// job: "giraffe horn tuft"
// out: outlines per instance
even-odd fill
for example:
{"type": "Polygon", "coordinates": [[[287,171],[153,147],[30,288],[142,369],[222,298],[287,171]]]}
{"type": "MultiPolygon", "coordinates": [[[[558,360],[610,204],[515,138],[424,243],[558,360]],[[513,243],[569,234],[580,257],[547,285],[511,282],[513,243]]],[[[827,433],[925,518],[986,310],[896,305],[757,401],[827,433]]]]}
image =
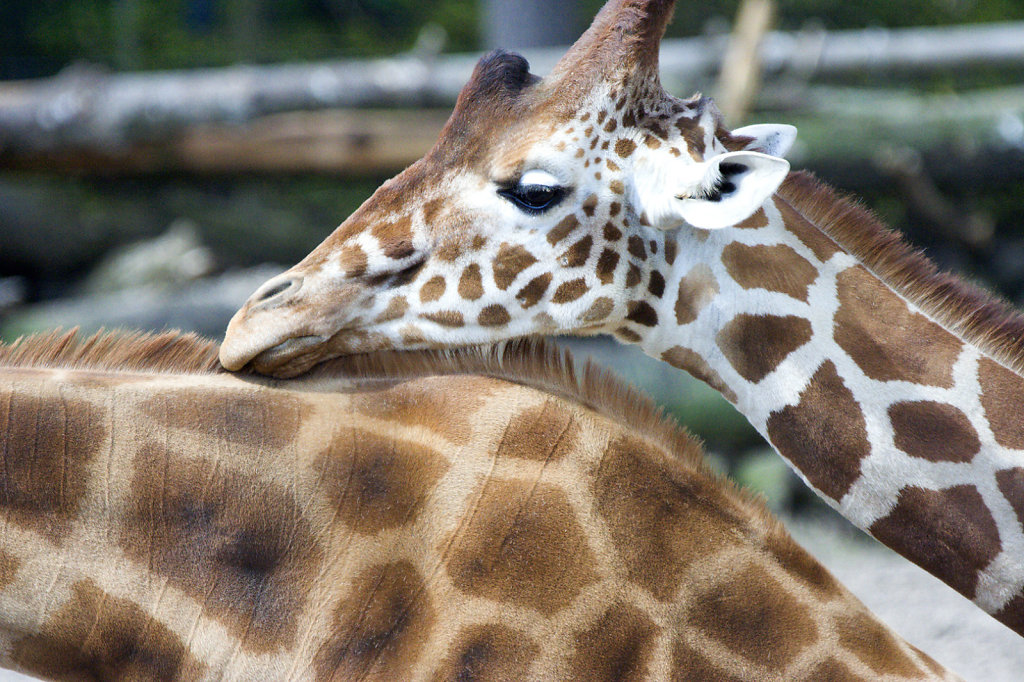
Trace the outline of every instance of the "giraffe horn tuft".
{"type": "Polygon", "coordinates": [[[638,75],[650,82],[658,83],[658,59],[660,43],[673,12],[674,0],[608,0],[590,27],[556,65],[547,80],[564,90],[566,85],[576,85],[583,93],[599,80],[625,80],[628,76],[633,83],[638,75]]]}

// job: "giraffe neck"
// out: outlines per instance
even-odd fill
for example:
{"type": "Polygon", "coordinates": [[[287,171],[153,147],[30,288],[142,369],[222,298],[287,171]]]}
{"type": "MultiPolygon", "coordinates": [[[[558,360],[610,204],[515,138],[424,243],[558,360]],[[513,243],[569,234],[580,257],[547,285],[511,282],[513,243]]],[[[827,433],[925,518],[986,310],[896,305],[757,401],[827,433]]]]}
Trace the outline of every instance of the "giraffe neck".
{"type": "MultiPolygon", "coordinates": [[[[660,323],[639,341],[645,353],[693,373],[723,393],[818,492],[852,522],[953,587],[1018,632],[1024,634],[1024,452],[1024,433],[1018,417],[1024,394],[1024,379],[996,359],[990,345],[961,331],[926,302],[915,303],[908,291],[838,243],[783,192],[738,227],[703,233],[700,243],[668,248],[681,256],[669,268],[667,292],[657,311],[660,323]]],[[[819,200],[841,201],[822,190],[819,200]]]]}
{"type": "MultiPolygon", "coordinates": [[[[951,679],[951,675],[888,630],[792,540],[758,504],[702,468],[697,447],[619,386],[601,382],[584,391],[548,373],[545,381],[598,405],[619,393],[631,422],[648,426],[643,433],[577,403],[518,384],[482,376],[447,376],[426,362],[419,371],[342,380],[323,374],[283,385],[220,374],[172,375],[0,368],[0,518],[0,661],[36,675],[62,680],[83,672],[101,678],[220,679],[608,679],[617,676],[658,679],[951,679]]],[[[504,359],[505,369],[529,381],[532,360],[504,359]]]]}

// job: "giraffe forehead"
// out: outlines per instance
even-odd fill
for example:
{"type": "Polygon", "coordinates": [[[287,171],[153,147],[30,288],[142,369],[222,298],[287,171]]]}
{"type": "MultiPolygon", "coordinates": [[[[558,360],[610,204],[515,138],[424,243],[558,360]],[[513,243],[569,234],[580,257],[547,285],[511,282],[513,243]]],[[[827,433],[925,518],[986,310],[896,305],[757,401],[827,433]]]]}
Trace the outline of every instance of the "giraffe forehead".
{"type": "Polygon", "coordinates": [[[515,177],[532,167],[557,168],[566,157],[582,165],[595,156],[608,157],[611,149],[617,159],[627,158],[639,147],[678,158],[684,155],[699,161],[711,149],[725,151],[715,136],[721,132],[718,115],[705,97],[684,101],[660,92],[654,95],[624,94],[612,88],[599,87],[575,111],[559,120],[543,119],[528,122],[520,127],[531,129],[531,134],[517,136],[515,144],[507,143],[493,160],[492,171],[498,176],[515,177]]]}

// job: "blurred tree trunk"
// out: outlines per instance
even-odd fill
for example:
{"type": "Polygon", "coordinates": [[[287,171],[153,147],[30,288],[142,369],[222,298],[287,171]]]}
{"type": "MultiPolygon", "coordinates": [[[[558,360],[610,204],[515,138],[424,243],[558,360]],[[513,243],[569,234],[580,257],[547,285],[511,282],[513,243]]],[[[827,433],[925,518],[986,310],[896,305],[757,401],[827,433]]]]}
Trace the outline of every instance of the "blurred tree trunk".
{"type": "Polygon", "coordinates": [[[230,29],[235,51],[235,55],[238,60],[249,62],[256,61],[260,58],[260,51],[259,47],[265,39],[265,23],[264,4],[263,0],[229,0],[227,4],[230,29]]]}
{"type": "Polygon", "coordinates": [[[142,65],[140,30],[141,7],[140,0],[116,0],[112,9],[114,14],[113,21],[117,38],[117,68],[128,71],[140,69],[142,65]]]}
{"type": "Polygon", "coordinates": [[[762,65],[760,50],[763,40],[773,23],[775,8],[773,0],[744,0],[739,9],[735,26],[731,35],[715,90],[717,103],[724,115],[728,126],[737,126],[745,119],[762,84],[762,65]]]}
{"type": "Polygon", "coordinates": [[[499,48],[517,50],[524,48],[572,44],[580,33],[580,16],[578,0],[484,0],[482,14],[484,47],[488,49],[499,48]]]}

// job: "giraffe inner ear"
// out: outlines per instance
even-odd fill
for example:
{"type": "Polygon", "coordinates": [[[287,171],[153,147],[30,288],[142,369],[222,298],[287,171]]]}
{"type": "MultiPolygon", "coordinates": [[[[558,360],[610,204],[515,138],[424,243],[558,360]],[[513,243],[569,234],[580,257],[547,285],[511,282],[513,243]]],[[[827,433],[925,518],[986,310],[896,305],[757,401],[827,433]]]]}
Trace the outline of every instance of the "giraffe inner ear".
{"type": "Polygon", "coordinates": [[[776,190],[789,172],[789,162],[780,158],[756,152],[732,152],[717,156],[705,162],[703,178],[698,189],[690,197],[677,200],[677,209],[680,217],[694,227],[705,229],[718,229],[734,225],[755,213],[776,190]]]}
{"type": "Polygon", "coordinates": [[[752,138],[751,142],[747,144],[746,150],[755,151],[778,157],[784,157],[795,141],[797,136],[797,127],[785,124],[756,124],[732,130],[730,135],[752,138]]]}

